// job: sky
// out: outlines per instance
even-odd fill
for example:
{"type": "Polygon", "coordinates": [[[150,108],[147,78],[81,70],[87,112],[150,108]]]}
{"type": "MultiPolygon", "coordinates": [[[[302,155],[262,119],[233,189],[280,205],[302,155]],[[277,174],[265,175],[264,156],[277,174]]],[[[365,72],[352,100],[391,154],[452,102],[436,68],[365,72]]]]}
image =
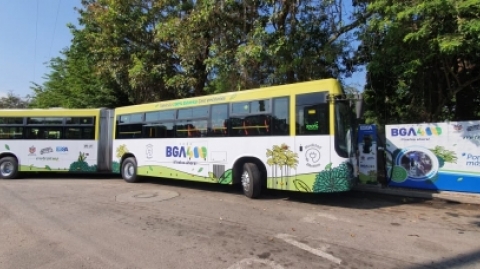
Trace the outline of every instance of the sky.
{"type": "Polygon", "coordinates": [[[18,0],[12,1],[4,0],[0,9],[0,96],[5,96],[10,90],[22,97],[32,93],[31,89],[32,81],[42,85],[44,75],[50,72],[46,65],[50,59],[61,55],[60,51],[70,45],[72,35],[67,27],[67,23],[77,24],[77,13],[73,8],[80,5],[80,0],[18,0]]]}
{"type": "MultiPolygon", "coordinates": [[[[77,25],[78,14],[73,7],[81,7],[80,0],[16,0],[12,1],[4,0],[0,9],[0,98],[10,92],[23,97],[34,92],[30,89],[32,82],[43,84],[45,75],[49,73],[48,62],[54,57],[61,56],[60,51],[70,45],[72,36],[67,26],[68,22],[77,25]]],[[[346,80],[346,84],[358,84],[362,89],[365,82],[365,72],[357,72],[352,77],[346,80]]]]}

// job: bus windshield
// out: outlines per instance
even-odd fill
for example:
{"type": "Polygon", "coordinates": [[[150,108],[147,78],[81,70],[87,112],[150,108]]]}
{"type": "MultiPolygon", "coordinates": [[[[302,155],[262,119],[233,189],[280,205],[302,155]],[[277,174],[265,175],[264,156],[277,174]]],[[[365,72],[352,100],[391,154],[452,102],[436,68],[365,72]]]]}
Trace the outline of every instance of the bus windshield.
{"type": "Polygon", "coordinates": [[[339,156],[346,158],[350,157],[352,152],[352,139],[353,131],[352,112],[347,102],[345,101],[337,101],[335,107],[335,148],[339,156]]]}

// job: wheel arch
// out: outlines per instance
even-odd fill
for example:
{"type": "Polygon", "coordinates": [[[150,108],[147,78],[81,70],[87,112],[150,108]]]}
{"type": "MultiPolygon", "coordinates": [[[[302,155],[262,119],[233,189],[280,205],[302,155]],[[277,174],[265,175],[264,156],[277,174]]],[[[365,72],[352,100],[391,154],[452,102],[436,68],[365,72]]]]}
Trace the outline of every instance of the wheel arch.
{"type": "Polygon", "coordinates": [[[4,152],[0,153],[0,159],[4,158],[5,157],[12,157],[16,159],[17,163],[17,164],[20,168],[20,161],[18,157],[13,153],[11,152],[4,152]]]}
{"type": "Polygon", "coordinates": [[[233,184],[237,184],[241,183],[241,177],[243,170],[243,165],[246,163],[251,163],[255,164],[258,168],[261,174],[262,185],[266,187],[267,179],[267,169],[265,164],[258,157],[252,156],[243,156],[241,157],[240,157],[234,162],[232,172],[233,176],[233,180],[232,182],[233,184]]]}
{"type": "Polygon", "coordinates": [[[133,153],[129,152],[127,153],[125,153],[122,157],[120,161],[120,167],[121,167],[125,159],[132,157],[136,160],[137,160],[135,155],[133,153]]]}

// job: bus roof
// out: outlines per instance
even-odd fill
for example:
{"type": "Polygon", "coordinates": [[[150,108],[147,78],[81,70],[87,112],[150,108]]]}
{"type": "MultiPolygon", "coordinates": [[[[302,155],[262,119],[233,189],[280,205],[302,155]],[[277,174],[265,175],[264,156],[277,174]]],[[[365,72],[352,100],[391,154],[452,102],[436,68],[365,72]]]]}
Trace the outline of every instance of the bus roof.
{"type": "Polygon", "coordinates": [[[129,113],[155,111],[162,110],[175,109],[196,106],[218,104],[230,102],[237,102],[251,100],[258,100],[284,96],[289,96],[293,93],[297,94],[326,91],[332,94],[343,94],[339,81],[335,79],[322,79],[324,80],[319,80],[282,85],[265,87],[247,90],[235,91],[224,93],[207,95],[203,96],[148,103],[144,104],[120,107],[115,109],[115,113],[129,113]]]}
{"type": "Polygon", "coordinates": [[[51,109],[0,109],[0,117],[57,117],[80,116],[96,116],[99,114],[100,108],[90,109],[76,109],[56,108],[51,109]]]}

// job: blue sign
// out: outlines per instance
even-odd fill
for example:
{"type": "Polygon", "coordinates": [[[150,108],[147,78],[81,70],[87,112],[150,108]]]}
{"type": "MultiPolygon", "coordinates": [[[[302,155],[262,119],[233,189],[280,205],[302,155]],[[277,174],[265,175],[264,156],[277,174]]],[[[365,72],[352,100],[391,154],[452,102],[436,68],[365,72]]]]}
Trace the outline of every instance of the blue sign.
{"type": "Polygon", "coordinates": [[[62,146],[57,146],[56,148],[56,152],[68,152],[68,147],[62,146]]]}
{"type": "Polygon", "coordinates": [[[359,161],[359,179],[361,183],[366,184],[377,184],[377,129],[376,125],[360,125],[358,132],[359,161]]]}

